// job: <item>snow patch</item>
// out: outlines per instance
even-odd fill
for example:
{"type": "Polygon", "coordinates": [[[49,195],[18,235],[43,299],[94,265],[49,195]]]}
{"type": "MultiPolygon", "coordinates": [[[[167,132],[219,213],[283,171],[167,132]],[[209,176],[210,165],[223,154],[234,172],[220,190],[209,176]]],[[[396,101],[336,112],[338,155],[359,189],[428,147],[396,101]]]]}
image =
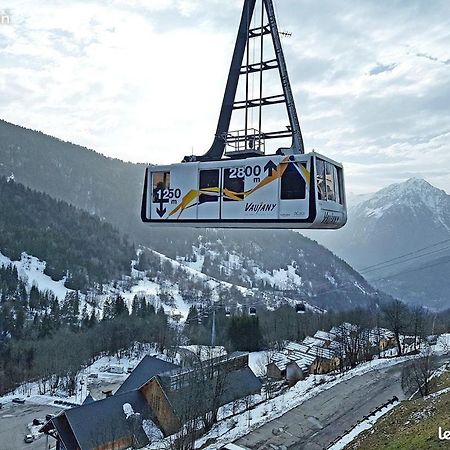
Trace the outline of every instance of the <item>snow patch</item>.
{"type": "Polygon", "coordinates": [[[0,265],[5,266],[11,265],[16,267],[19,276],[22,281],[26,282],[28,290],[29,291],[33,285],[43,292],[48,291],[52,292],[59,300],[63,300],[70,290],[64,286],[65,278],[61,280],[57,281],[52,280],[49,276],[44,273],[46,262],[42,261],[35,257],[23,252],[19,261],[13,261],[11,260],[0,252],[0,265]]]}

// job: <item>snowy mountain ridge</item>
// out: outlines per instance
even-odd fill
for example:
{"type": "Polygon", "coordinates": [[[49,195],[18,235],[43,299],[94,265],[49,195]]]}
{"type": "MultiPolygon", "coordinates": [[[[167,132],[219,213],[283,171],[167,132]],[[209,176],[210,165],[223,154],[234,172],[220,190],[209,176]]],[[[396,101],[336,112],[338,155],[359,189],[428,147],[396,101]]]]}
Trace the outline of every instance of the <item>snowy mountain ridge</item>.
{"type": "Polygon", "coordinates": [[[409,302],[439,308],[448,306],[448,291],[450,287],[449,267],[450,251],[448,244],[450,240],[450,195],[423,179],[411,178],[404,182],[393,184],[384,188],[362,201],[349,208],[349,217],[347,225],[342,229],[332,233],[323,232],[307,233],[362,272],[375,286],[385,290],[389,294],[409,302]],[[366,273],[363,269],[377,264],[378,269],[366,273]],[[383,262],[391,259],[395,260],[383,270],[383,262]],[[410,258],[402,257],[410,254],[410,258]]]}
{"type": "Polygon", "coordinates": [[[379,191],[366,200],[356,205],[352,210],[352,215],[363,215],[380,219],[388,211],[392,208],[399,207],[409,207],[413,212],[420,209],[427,212],[437,223],[441,225],[448,231],[450,231],[450,196],[444,191],[434,187],[424,179],[412,178],[404,182],[391,185],[379,191]]]}

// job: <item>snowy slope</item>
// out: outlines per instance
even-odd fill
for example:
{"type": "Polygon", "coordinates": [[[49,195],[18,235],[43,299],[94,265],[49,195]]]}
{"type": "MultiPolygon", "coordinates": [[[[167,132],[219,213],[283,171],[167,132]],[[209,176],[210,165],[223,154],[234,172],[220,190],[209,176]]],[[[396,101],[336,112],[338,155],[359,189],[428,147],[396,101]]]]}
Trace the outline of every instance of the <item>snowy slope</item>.
{"type": "Polygon", "coordinates": [[[208,229],[203,231],[195,238],[177,243],[175,235],[171,240],[170,251],[163,255],[163,250],[157,252],[152,249],[152,254],[171,262],[170,267],[177,271],[182,267],[184,272],[198,281],[208,280],[214,300],[218,291],[235,288],[237,292],[233,297],[238,297],[253,295],[255,299],[269,307],[275,307],[282,303],[296,304],[299,300],[326,310],[332,303],[334,308],[347,308],[372,302],[376,294],[375,290],[357,273],[343,261],[316,243],[296,233],[286,230],[275,231],[257,230],[250,231],[236,230],[230,231],[208,229]]]}
{"type": "Polygon", "coordinates": [[[53,293],[59,300],[63,300],[69,290],[64,285],[65,279],[58,281],[52,280],[48,275],[44,274],[46,263],[33,256],[31,256],[26,253],[22,253],[20,261],[12,261],[0,252],[0,265],[5,266],[13,265],[17,268],[19,277],[24,281],[26,281],[29,290],[34,284],[41,292],[49,291],[53,293]]]}

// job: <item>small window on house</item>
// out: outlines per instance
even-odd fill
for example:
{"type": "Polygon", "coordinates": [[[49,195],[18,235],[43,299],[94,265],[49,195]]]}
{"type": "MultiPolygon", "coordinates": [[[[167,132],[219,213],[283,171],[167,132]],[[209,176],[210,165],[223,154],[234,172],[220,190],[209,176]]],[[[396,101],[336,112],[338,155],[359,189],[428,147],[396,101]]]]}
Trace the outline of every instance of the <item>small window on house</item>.
{"type": "MultiPolygon", "coordinates": [[[[281,199],[283,200],[306,199],[306,183],[298,168],[295,163],[289,163],[281,178],[281,199]]],[[[306,168],[306,163],[301,163],[304,168],[306,168]]]]}
{"type": "Polygon", "coordinates": [[[201,170],[199,176],[199,189],[205,191],[210,193],[201,194],[199,197],[199,203],[213,202],[217,202],[219,198],[219,170],[213,169],[215,170],[201,170]]]}
{"type": "Polygon", "coordinates": [[[226,202],[244,200],[244,177],[237,177],[237,168],[229,168],[224,170],[224,181],[223,185],[224,187],[224,191],[223,200],[226,202]]]}
{"type": "Polygon", "coordinates": [[[154,203],[160,203],[163,199],[164,192],[170,188],[170,172],[154,172],[152,175],[153,202],[154,203]]]}

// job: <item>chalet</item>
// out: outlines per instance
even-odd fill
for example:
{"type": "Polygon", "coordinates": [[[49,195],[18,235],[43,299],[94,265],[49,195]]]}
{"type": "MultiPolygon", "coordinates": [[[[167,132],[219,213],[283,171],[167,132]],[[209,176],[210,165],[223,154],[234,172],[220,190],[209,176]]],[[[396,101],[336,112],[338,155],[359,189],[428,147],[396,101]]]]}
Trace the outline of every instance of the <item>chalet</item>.
{"type": "Polygon", "coordinates": [[[218,407],[234,401],[260,392],[262,385],[261,381],[256,377],[248,366],[248,353],[236,352],[229,355],[215,358],[205,363],[199,364],[191,368],[180,368],[158,375],[141,387],[141,391],[154,412],[159,424],[165,435],[170,435],[176,432],[185,421],[204,414],[214,406],[218,407]]]}
{"type": "Polygon", "coordinates": [[[291,342],[285,348],[285,352],[279,352],[272,356],[272,361],[267,366],[267,376],[275,380],[280,380],[285,379],[290,385],[294,384],[298,381],[304,379],[310,372],[316,357],[307,353],[309,348],[297,343],[291,342]]]}
{"type": "Polygon", "coordinates": [[[286,368],[290,361],[289,357],[283,353],[279,352],[272,356],[271,361],[267,365],[267,376],[272,379],[277,380],[281,380],[286,378],[286,368]]]}
{"type": "Polygon", "coordinates": [[[309,350],[308,349],[308,354],[315,357],[314,361],[310,367],[310,372],[316,374],[322,374],[330,372],[339,368],[340,364],[340,359],[334,351],[330,349],[315,346],[311,346],[309,350]]]}
{"type": "Polygon", "coordinates": [[[262,386],[260,381],[248,367],[248,353],[234,353],[197,364],[189,368],[182,368],[154,357],[145,357],[113,396],[97,401],[89,401],[78,407],[67,410],[53,418],[42,427],[41,431],[55,438],[58,450],[122,450],[130,447],[141,448],[156,440],[174,433],[188,420],[231,402],[260,392],[262,386]]]}
{"type": "Polygon", "coordinates": [[[135,368],[115,393],[116,395],[133,390],[139,389],[142,386],[150,379],[159,374],[165,372],[178,368],[179,366],[152,356],[145,356],[135,368]]]}
{"type": "Polygon", "coordinates": [[[314,339],[319,339],[323,341],[325,347],[330,347],[331,344],[336,341],[336,336],[335,334],[331,332],[327,332],[320,330],[314,334],[314,339]]]}
{"type": "Polygon", "coordinates": [[[45,424],[41,431],[55,438],[57,442],[56,450],[91,450],[96,449],[100,450],[125,449],[129,447],[140,448],[146,446],[150,441],[143,428],[144,420],[151,428],[155,428],[152,412],[140,391],[135,390],[125,393],[111,396],[101,400],[91,402],[78,407],[66,410],[45,424]],[[130,412],[130,407],[133,412],[127,415],[124,409],[130,412]]]}

